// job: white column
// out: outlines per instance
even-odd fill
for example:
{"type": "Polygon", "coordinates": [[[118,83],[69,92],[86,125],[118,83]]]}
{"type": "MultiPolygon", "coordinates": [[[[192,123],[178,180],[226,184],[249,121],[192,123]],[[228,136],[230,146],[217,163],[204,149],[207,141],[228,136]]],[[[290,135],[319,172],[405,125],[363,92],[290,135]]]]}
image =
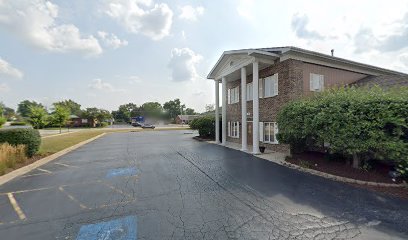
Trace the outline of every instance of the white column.
{"type": "Polygon", "coordinates": [[[222,80],[222,145],[226,145],[227,133],[227,93],[227,88],[226,84],[227,82],[226,77],[223,77],[222,80]]]}
{"type": "Polygon", "coordinates": [[[242,115],[241,124],[242,125],[241,132],[242,146],[241,150],[243,151],[247,151],[247,111],[246,86],[246,67],[242,67],[244,68],[241,68],[241,103],[242,101],[241,108],[241,117],[242,115]]]}
{"type": "Polygon", "coordinates": [[[253,66],[253,154],[259,154],[259,138],[260,140],[259,131],[259,63],[254,61],[253,66]]]}
{"type": "Polygon", "coordinates": [[[219,81],[217,80],[213,81],[215,82],[215,141],[216,143],[220,143],[219,132],[219,97],[219,81]]]}

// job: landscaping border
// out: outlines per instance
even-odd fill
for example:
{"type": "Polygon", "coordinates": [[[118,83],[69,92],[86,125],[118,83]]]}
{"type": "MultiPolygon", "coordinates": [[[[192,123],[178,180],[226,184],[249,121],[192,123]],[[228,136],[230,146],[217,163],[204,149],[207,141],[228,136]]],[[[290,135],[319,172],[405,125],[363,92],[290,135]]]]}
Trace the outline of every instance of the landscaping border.
{"type": "MultiPolygon", "coordinates": [[[[383,183],[367,181],[360,180],[339,176],[311,169],[304,168],[295,164],[290,163],[283,160],[277,161],[271,160],[266,156],[270,154],[258,154],[254,157],[270,161],[279,165],[283,166],[303,172],[329,179],[340,182],[371,186],[382,187],[407,187],[407,184],[403,183],[399,184],[389,183],[383,183]]],[[[211,141],[205,140],[198,138],[193,137],[195,140],[209,143],[218,145],[236,150],[241,151],[240,149],[215,143],[215,141],[211,141]]],[[[253,154],[243,151],[242,152],[253,155],[253,154]]]]}
{"type": "Polygon", "coordinates": [[[0,177],[0,185],[1,185],[13,179],[29,172],[30,171],[35,169],[68,153],[78,148],[99,138],[105,135],[106,135],[106,133],[102,133],[94,137],[81,142],[67,148],[48,156],[43,158],[23,167],[17,169],[0,177]]]}

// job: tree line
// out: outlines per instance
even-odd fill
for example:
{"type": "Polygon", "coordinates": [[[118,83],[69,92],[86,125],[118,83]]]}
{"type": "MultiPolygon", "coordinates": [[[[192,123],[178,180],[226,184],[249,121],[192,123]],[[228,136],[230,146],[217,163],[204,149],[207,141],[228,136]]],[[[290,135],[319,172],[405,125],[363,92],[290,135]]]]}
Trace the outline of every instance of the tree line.
{"type": "Polygon", "coordinates": [[[52,104],[52,108],[48,109],[42,104],[36,101],[24,100],[19,103],[16,111],[12,108],[6,106],[0,102],[0,127],[7,120],[17,122],[29,122],[34,128],[55,127],[63,127],[68,123],[69,119],[75,116],[81,118],[97,120],[98,123],[102,123],[114,119],[115,122],[130,122],[132,117],[136,117],[141,116],[152,119],[158,119],[174,121],[177,116],[182,114],[191,115],[197,114],[193,108],[186,108],[186,105],[181,103],[180,99],[175,99],[164,103],[163,105],[158,102],[147,102],[139,106],[134,103],[129,103],[118,106],[118,109],[111,112],[107,110],[95,107],[82,109],[80,104],[70,99],[67,100],[59,101],[52,104]]]}

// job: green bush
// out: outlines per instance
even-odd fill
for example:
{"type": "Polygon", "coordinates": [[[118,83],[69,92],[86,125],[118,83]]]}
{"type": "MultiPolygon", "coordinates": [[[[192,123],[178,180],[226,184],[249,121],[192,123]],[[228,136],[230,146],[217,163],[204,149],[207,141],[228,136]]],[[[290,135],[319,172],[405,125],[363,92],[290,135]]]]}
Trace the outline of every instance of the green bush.
{"type": "Polygon", "coordinates": [[[25,122],[12,122],[11,121],[10,126],[24,126],[28,124],[25,122]]]}
{"type": "Polygon", "coordinates": [[[191,121],[190,124],[190,128],[199,131],[199,135],[202,137],[210,138],[214,138],[215,136],[215,117],[213,116],[204,116],[199,118],[198,118],[191,121]]]}
{"type": "Polygon", "coordinates": [[[0,129],[2,126],[6,121],[6,119],[2,117],[0,117],[0,129]]]}
{"type": "Polygon", "coordinates": [[[6,142],[14,146],[21,145],[21,144],[26,146],[26,154],[28,157],[32,157],[39,149],[41,142],[41,138],[39,133],[38,130],[33,129],[29,128],[15,128],[11,129],[6,129],[0,130],[0,143],[4,143],[6,142]]]}
{"type": "Polygon", "coordinates": [[[105,122],[100,122],[102,123],[98,123],[96,126],[96,127],[103,128],[109,126],[109,123],[105,122]]]}
{"type": "Polygon", "coordinates": [[[330,153],[338,153],[354,159],[353,165],[357,166],[361,159],[380,159],[400,164],[408,163],[408,88],[384,90],[377,88],[352,88],[344,88],[332,89],[308,98],[297,100],[289,103],[278,113],[278,121],[279,129],[278,138],[281,143],[286,143],[298,146],[303,144],[307,148],[316,146],[325,147],[330,153]]]}

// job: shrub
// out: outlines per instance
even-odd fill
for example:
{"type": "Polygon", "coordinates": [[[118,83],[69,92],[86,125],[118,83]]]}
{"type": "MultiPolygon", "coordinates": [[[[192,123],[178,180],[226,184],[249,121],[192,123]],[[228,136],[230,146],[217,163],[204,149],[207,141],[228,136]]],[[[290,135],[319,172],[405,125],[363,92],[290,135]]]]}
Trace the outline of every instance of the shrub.
{"type": "Polygon", "coordinates": [[[338,153],[348,157],[353,157],[353,166],[357,167],[361,159],[376,158],[399,163],[408,161],[408,89],[402,88],[385,91],[379,88],[352,88],[344,88],[332,89],[313,96],[288,103],[278,114],[279,133],[278,138],[280,142],[296,145],[300,143],[309,148],[315,146],[324,146],[332,153],[338,153]]]}
{"type": "Polygon", "coordinates": [[[210,138],[214,138],[215,136],[215,117],[213,116],[204,116],[199,118],[198,118],[191,121],[190,124],[190,128],[199,131],[199,135],[202,137],[210,138]]]}
{"type": "Polygon", "coordinates": [[[11,121],[10,126],[24,126],[28,124],[25,122],[12,122],[11,121]]]}
{"type": "Polygon", "coordinates": [[[0,130],[0,143],[9,143],[9,144],[14,146],[21,145],[21,144],[26,146],[26,154],[28,157],[32,157],[39,149],[41,142],[41,138],[39,133],[38,130],[33,129],[29,128],[16,128],[12,129],[8,129],[0,130]]]}
{"type": "Polygon", "coordinates": [[[108,126],[110,124],[106,122],[100,122],[102,123],[98,123],[97,126],[98,127],[103,128],[108,126]]]}
{"type": "Polygon", "coordinates": [[[6,119],[2,117],[0,117],[0,129],[2,126],[6,121],[6,119]]]}
{"type": "Polygon", "coordinates": [[[17,162],[18,163],[24,163],[26,160],[26,149],[25,145],[21,145],[13,146],[7,143],[2,143],[4,144],[0,144],[0,175],[1,175],[5,174],[5,170],[8,168],[14,168],[17,162]]]}

